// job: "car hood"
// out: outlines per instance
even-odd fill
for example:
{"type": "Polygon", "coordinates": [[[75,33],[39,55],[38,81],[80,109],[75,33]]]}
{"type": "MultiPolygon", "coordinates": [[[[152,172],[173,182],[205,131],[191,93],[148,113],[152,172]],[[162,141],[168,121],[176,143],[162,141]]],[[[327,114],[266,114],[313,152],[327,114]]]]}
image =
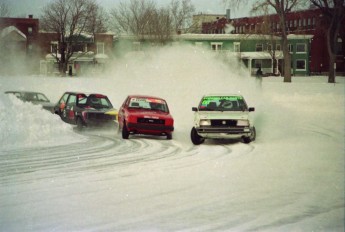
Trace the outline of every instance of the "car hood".
{"type": "Polygon", "coordinates": [[[138,110],[132,111],[134,110],[130,111],[131,116],[146,118],[161,119],[173,118],[172,117],[169,113],[162,112],[160,111],[150,110],[144,110],[136,111],[138,110]]]}
{"type": "Polygon", "coordinates": [[[232,119],[236,120],[243,119],[248,119],[248,115],[249,115],[247,111],[200,111],[196,114],[198,114],[200,119],[211,119],[209,120],[216,119],[232,119]]]}

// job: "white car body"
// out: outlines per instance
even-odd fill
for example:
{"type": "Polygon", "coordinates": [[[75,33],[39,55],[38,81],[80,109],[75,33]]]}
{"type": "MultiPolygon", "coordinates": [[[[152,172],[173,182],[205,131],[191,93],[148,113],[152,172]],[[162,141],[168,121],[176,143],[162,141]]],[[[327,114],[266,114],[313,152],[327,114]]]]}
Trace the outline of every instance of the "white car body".
{"type": "Polygon", "coordinates": [[[191,137],[193,143],[197,145],[201,143],[206,139],[243,139],[246,144],[256,139],[255,138],[256,134],[250,112],[256,110],[252,107],[248,108],[243,96],[239,95],[212,94],[203,96],[198,108],[194,107],[191,109],[195,112],[194,117],[194,127],[192,128],[191,137]],[[215,108],[209,108],[212,103],[215,108]]]}

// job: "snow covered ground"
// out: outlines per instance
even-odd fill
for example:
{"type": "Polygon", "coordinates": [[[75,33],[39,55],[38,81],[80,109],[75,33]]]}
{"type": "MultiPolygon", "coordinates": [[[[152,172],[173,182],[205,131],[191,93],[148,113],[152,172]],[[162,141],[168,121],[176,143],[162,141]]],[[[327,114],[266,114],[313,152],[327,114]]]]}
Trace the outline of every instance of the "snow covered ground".
{"type": "Polygon", "coordinates": [[[143,56],[115,62],[112,69],[102,76],[65,78],[59,77],[0,77],[0,231],[344,231],[344,112],[344,77],[337,77],[337,84],[327,84],[326,77],[294,77],[292,83],[283,83],[281,76],[264,78],[261,85],[233,60],[228,60],[226,65],[214,54],[187,48],[166,48],[143,56]],[[171,141],[158,138],[134,136],[124,142],[115,130],[98,131],[87,131],[81,134],[76,133],[71,126],[63,123],[57,116],[29,103],[23,103],[2,93],[8,90],[29,90],[43,92],[55,103],[65,90],[99,92],[108,95],[114,106],[118,109],[128,94],[149,94],[165,98],[175,119],[175,132],[171,141]],[[248,145],[237,141],[209,141],[199,146],[192,145],[189,136],[193,118],[192,107],[197,105],[203,93],[243,93],[249,106],[257,108],[254,114],[258,140],[248,145]]]}

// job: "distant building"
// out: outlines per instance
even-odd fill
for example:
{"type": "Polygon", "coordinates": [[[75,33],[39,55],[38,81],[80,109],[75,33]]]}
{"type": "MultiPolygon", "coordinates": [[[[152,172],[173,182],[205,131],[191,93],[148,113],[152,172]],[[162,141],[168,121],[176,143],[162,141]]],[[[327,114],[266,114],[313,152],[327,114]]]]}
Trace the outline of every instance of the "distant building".
{"type": "MultiPolygon", "coordinates": [[[[306,35],[311,35],[313,36],[310,42],[310,57],[308,67],[309,65],[310,74],[318,74],[327,72],[329,69],[329,59],[328,55],[326,34],[327,26],[323,15],[320,9],[315,8],[301,11],[291,12],[286,16],[286,24],[289,34],[306,35]]],[[[279,35],[281,31],[278,14],[271,14],[273,15],[264,16],[248,17],[232,19],[220,18],[211,22],[204,22],[202,25],[202,34],[224,34],[228,32],[224,28],[230,23],[233,27],[231,33],[236,34],[268,34],[279,35]]],[[[336,69],[337,74],[345,75],[345,20],[344,18],[337,40],[337,46],[336,69]]],[[[299,54],[300,49],[305,49],[301,46],[289,48],[299,54]]],[[[296,64],[292,64],[293,68],[296,64]]]]}
{"type": "Polygon", "coordinates": [[[37,55],[39,51],[38,37],[39,25],[39,20],[34,18],[30,14],[28,18],[0,18],[0,72],[3,74],[9,74],[34,73],[36,69],[39,58],[37,55]]]}
{"type": "Polygon", "coordinates": [[[196,15],[193,15],[192,26],[192,33],[202,33],[204,23],[211,23],[216,21],[219,19],[224,18],[227,16],[224,14],[208,14],[200,13],[196,15]]]}
{"type": "MultiPolygon", "coordinates": [[[[34,74],[58,74],[58,65],[56,57],[61,57],[60,51],[59,36],[56,32],[45,32],[39,30],[39,20],[30,15],[28,18],[0,18],[0,74],[5,75],[34,74]]],[[[88,73],[97,72],[103,69],[105,64],[112,55],[113,49],[113,39],[114,35],[110,33],[99,33],[94,35],[81,35],[75,38],[72,46],[73,54],[68,65],[72,70],[72,75],[81,74],[87,75],[88,73]]]]}

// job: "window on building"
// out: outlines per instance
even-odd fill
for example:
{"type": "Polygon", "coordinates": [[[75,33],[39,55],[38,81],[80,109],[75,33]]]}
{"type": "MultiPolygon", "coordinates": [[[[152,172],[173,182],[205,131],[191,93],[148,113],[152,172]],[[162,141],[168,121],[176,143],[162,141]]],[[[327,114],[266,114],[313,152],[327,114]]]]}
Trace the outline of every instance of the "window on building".
{"type": "Polygon", "coordinates": [[[254,66],[256,69],[261,68],[262,68],[262,60],[255,59],[257,60],[253,61],[255,62],[254,65],[254,66]]]}
{"type": "Polygon", "coordinates": [[[304,44],[296,44],[296,53],[305,53],[306,51],[306,44],[302,43],[304,44]]]}
{"type": "Polygon", "coordinates": [[[212,42],[211,45],[212,50],[217,51],[221,51],[222,49],[222,44],[224,43],[218,43],[212,42]]]}
{"type": "Polygon", "coordinates": [[[256,44],[256,51],[263,51],[263,44],[256,44]]]}
{"type": "Polygon", "coordinates": [[[32,34],[33,30],[33,28],[32,27],[28,27],[28,34],[32,34]]]}
{"type": "Polygon", "coordinates": [[[272,51],[272,44],[267,44],[267,51],[272,51]]]}
{"type": "Polygon", "coordinates": [[[80,43],[75,43],[77,44],[73,44],[72,47],[72,51],[75,52],[86,52],[86,44],[80,43]]]}
{"type": "Polygon", "coordinates": [[[304,17],[303,22],[303,27],[306,27],[306,19],[304,17]]]}
{"type": "Polygon", "coordinates": [[[59,54],[58,45],[58,41],[52,41],[51,44],[51,53],[57,54],[58,52],[59,54]]]}
{"type": "Polygon", "coordinates": [[[104,43],[98,43],[96,44],[97,48],[97,54],[104,54],[104,43]]]}
{"type": "Polygon", "coordinates": [[[337,55],[341,55],[343,52],[343,43],[341,38],[339,37],[337,40],[336,49],[336,53],[337,55]]]}
{"type": "Polygon", "coordinates": [[[303,71],[307,70],[306,69],[306,60],[296,60],[296,70],[303,71]]]}
{"type": "Polygon", "coordinates": [[[311,18],[309,18],[307,19],[308,25],[309,27],[311,24],[311,18]]]}
{"type": "Polygon", "coordinates": [[[299,26],[297,24],[297,19],[295,19],[294,22],[294,27],[295,27],[299,26]]]}
{"type": "Polygon", "coordinates": [[[291,25],[288,27],[293,27],[293,20],[288,21],[291,22],[289,24],[291,25]]]}
{"type": "Polygon", "coordinates": [[[288,49],[290,53],[293,53],[293,44],[288,44],[288,49]]]}
{"type": "Polygon", "coordinates": [[[234,42],[234,52],[240,52],[240,42],[234,42]]]}

